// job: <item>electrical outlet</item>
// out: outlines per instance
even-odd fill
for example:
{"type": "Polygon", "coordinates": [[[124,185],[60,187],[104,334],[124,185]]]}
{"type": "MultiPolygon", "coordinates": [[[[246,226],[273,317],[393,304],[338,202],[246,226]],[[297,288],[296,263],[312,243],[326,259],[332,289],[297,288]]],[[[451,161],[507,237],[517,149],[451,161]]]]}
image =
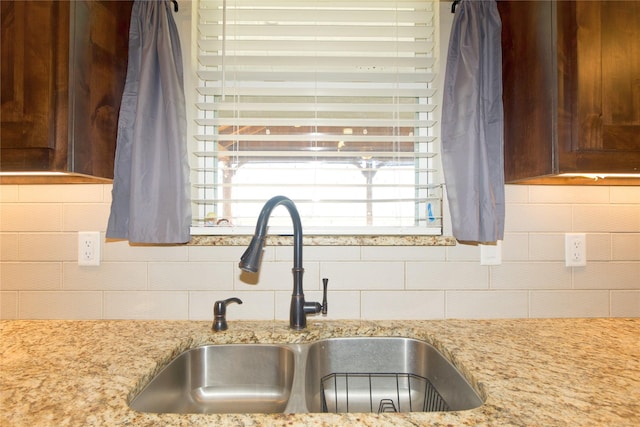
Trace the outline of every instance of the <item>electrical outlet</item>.
{"type": "Polygon", "coordinates": [[[480,265],[498,265],[502,264],[502,241],[498,240],[495,245],[488,245],[480,244],[480,265]]]}
{"type": "Polygon", "coordinates": [[[565,265],[568,267],[575,267],[586,266],[586,235],[583,233],[567,233],[565,236],[565,265]]]}
{"type": "Polygon", "coordinates": [[[78,232],[78,266],[100,266],[100,232],[78,232]]]}

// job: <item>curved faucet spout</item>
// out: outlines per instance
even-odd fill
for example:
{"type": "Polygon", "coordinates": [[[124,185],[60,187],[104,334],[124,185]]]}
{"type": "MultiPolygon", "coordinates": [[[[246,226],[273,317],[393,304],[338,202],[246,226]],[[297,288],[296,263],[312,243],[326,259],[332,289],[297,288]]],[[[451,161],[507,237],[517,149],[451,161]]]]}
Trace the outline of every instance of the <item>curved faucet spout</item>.
{"type": "Polygon", "coordinates": [[[291,217],[293,223],[294,243],[294,269],[302,269],[302,246],[303,235],[300,217],[294,202],[290,199],[284,196],[275,196],[266,202],[258,218],[254,235],[245,253],[242,255],[239,267],[245,271],[254,272],[258,271],[265,239],[266,238],[268,222],[272,212],[275,207],[282,205],[286,207],[291,217]]]}
{"type": "Polygon", "coordinates": [[[292,270],[293,276],[293,290],[290,311],[290,327],[297,330],[304,329],[306,325],[306,313],[319,313],[323,307],[319,304],[305,302],[303,290],[303,259],[302,255],[303,247],[303,235],[301,221],[297,208],[292,200],[284,196],[275,196],[266,202],[258,218],[254,235],[247,249],[241,257],[239,266],[242,270],[255,273],[259,268],[267,231],[268,222],[274,208],[280,205],[286,206],[293,223],[293,266],[292,270]]]}

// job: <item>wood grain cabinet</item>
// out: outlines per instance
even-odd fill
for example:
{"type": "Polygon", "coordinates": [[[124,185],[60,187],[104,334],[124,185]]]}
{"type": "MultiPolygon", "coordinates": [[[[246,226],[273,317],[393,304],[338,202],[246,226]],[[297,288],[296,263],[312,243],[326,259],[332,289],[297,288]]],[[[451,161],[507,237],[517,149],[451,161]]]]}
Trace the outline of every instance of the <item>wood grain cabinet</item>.
{"type": "Polygon", "coordinates": [[[100,1],[86,0],[62,1],[0,1],[2,30],[1,49],[2,85],[1,90],[0,171],[59,171],[107,179],[112,178],[118,115],[126,74],[128,47],[128,32],[132,1],[100,1]]]}
{"type": "MultiPolygon", "coordinates": [[[[547,179],[562,173],[640,173],[640,1],[507,1],[497,2],[502,19],[503,75],[503,93],[505,116],[505,178],[507,182],[544,183],[589,183],[583,179],[547,179]]],[[[608,183],[640,184],[640,180],[631,179],[608,183]]]]}

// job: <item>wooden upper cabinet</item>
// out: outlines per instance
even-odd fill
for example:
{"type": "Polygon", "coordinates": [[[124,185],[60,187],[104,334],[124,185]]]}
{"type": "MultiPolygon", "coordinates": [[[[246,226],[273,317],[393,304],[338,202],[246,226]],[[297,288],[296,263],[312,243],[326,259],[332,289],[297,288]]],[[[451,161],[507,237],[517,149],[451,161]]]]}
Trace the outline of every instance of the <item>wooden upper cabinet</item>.
{"type": "MultiPolygon", "coordinates": [[[[578,178],[571,180],[547,179],[561,173],[640,173],[640,1],[498,1],[502,21],[503,69],[503,95],[505,114],[505,178],[507,182],[544,183],[590,183],[578,178]]],[[[606,183],[638,184],[639,179],[606,183]]]]}
{"type": "Polygon", "coordinates": [[[59,171],[110,179],[113,175],[118,113],[126,76],[128,49],[128,32],[132,1],[47,1],[1,1],[2,45],[2,69],[0,143],[0,171],[59,171]]]}
{"type": "Polygon", "coordinates": [[[66,80],[66,66],[59,71],[56,66],[68,59],[68,5],[61,2],[2,1],[1,6],[2,21],[1,48],[1,126],[0,133],[2,170],[10,170],[26,168],[37,170],[47,170],[51,161],[51,156],[55,147],[56,99],[57,79],[66,80]],[[59,47],[59,40],[67,41],[67,45],[61,42],[59,47]]]}

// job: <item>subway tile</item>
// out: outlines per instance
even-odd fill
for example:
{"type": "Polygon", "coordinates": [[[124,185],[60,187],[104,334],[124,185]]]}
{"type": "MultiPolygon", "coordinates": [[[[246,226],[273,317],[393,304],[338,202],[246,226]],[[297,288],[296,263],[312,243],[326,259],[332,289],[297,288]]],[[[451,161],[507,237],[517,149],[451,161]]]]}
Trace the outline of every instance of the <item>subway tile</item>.
{"type": "Polygon", "coordinates": [[[98,231],[105,232],[107,227],[110,210],[110,206],[105,203],[66,203],[64,206],[64,220],[63,227],[64,231],[98,231]]]}
{"type": "Polygon", "coordinates": [[[530,295],[530,317],[535,318],[556,318],[579,317],[605,317],[609,316],[609,291],[532,291],[530,295]]]}
{"type": "MultiPolygon", "coordinates": [[[[263,262],[258,273],[249,273],[239,270],[234,271],[234,290],[247,291],[253,290],[257,291],[278,290],[287,290],[291,291],[293,288],[292,262],[263,262]]],[[[319,289],[318,270],[319,264],[311,262],[304,265],[303,281],[305,290],[319,289]]]]}
{"type": "Polygon", "coordinates": [[[233,262],[237,265],[241,256],[247,247],[241,246],[187,246],[188,254],[188,261],[216,261],[220,262],[224,261],[233,262]]]}
{"type": "Polygon", "coordinates": [[[529,259],[529,233],[505,233],[505,234],[502,246],[502,256],[503,262],[510,261],[525,261],[529,259]]]}
{"type": "Polygon", "coordinates": [[[564,262],[534,262],[530,263],[517,262],[513,263],[504,263],[501,265],[492,267],[490,279],[490,288],[495,289],[566,289],[571,288],[572,270],[564,266],[564,262]]]}
{"type": "MultiPolygon", "coordinates": [[[[361,259],[361,248],[357,246],[304,246],[304,261],[333,261],[337,260],[344,261],[357,261],[361,259]]],[[[275,247],[276,252],[275,259],[279,261],[283,261],[292,260],[292,247],[275,247]]]]}
{"type": "Polygon", "coordinates": [[[408,262],[406,266],[406,289],[484,289],[488,288],[489,280],[489,271],[487,266],[482,266],[476,262],[428,262],[422,263],[408,262]]]}
{"type": "Polygon", "coordinates": [[[529,259],[533,261],[564,261],[565,255],[565,239],[564,234],[558,233],[530,233],[529,238],[529,259]]]}
{"type": "Polygon", "coordinates": [[[444,291],[407,291],[403,292],[383,291],[363,291],[361,298],[362,304],[361,318],[365,320],[384,320],[395,319],[399,320],[418,319],[444,319],[444,291]]]}
{"type": "Polygon", "coordinates": [[[635,262],[591,262],[586,264],[588,266],[575,270],[573,280],[575,289],[636,289],[640,290],[640,263],[635,262]]]}
{"type": "Polygon", "coordinates": [[[57,203],[61,202],[66,203],[80,202],[83,203],[100,203],[104,201],[102,184],[50,184],[46,185],[26,185],[20,186],[19,195],[21,202],[29,202],[44,203],[42,202],[57,203]]]}
{"type": "Polygon", "coordinates": [[[640,205],[576,205],[573,209],[573,230],[585,232],[640,232],[640,205]]]}
{"type": "Polygon", "coordinates": [[[19,307],[18,318],[23,319],[76,319],[80,320],[87,319],[101,319],[103,299],[102,292],[67,291],[51,292],[36,292],[28,291],[19,293],[19,307]]]}
{"type": "Polygon", "coordinates": [[[640,317],[640,290],[631,290],[627,291],[611,291],[611,317],[640,317]]]}
{"type": "Polygon", "coordinates": [[[171,245],[167,246],[159,245],[131,245],[126,241],[103,241],[103,260],[108,261],[188,261],[189,247],[180,245],[171,245]]]}
{"type": "Polygon", "coordinates": [[[479,262],[480,258],[480,245],[464,244],[458,243],[454,246],[446,248],[446,261],[474,261],[479,262]]]}
{"type": "Polygon", "coordinates": [[[563,232],[570,231],[572,226],[572,209],[571,205],[538,205],[510,204],[506,206],[505,227],[505,232],[563,232]]]}
{"type": "Polygon", "coordinates": [[[19,253],[19,233],[0,233],[0,261],[16,261],[20,260],[19,253]]]}
{"type": "Polygon", "coordinates": [[[22,261],[70,261],[77,260],[77,234],[73,233],[21,233],[19,240],[19,256],[22,261]]]}
{"type": "Polygon", "coordinates": [[[569,204],[582,204],[586,203],[593,204],[609,204],[610,196],[609,186],[529,186],[529,191],[530,203],[543,204],[554,203],[569,204]]]}
{"type": "Polygon", "coordinates": [[[62,231],[63,217],[63,204],[21,203],[4,203],[0,205],[0,223],[1,231],[11,232],[12,231],[38,232],[55,231],[62,231]]]}
{"type": "Polygon", "coordinates": [[[161,263],[153,262],[148,264],[149,276],[149,290],[198,290],[202,291],[211,290],[233,290],[233,271],[235,266],[231,263],[227,262],[165,262],[161,263]]]}
{"type": "Polygon", "coordinates": [[[320,276],[330,278],[330,285],[333,289],[342,290],[371,290],[376,289],[381,290],[386,289],[388,290],[395,289],[399,290],[404,288],[404,262],[326,262],[321,264],[320,276]]]}
{"type": "Polygon", "coordinates": [[[640,233],[615,233],[611,235],[612,255],[612,259],[616,261],[640,261],[640,233]]]}
{"type": "Polygon", "coordinates": [[[0,320],[10,320],[18,318],[18,291],[0,291],[0,320]]]}
{"type": "Polygon", "coordinates": [[[612,248],[611,233],[586,233],[586,250],[587,262],[596,261],[610,261],[612,258],[612,248]]]}
{"type": "Polygon", "coordinates": [[[640,205],[640,185],[636,186],[611,186],[610,188],[611,198],[609,202],[619,204],[635,204],[640,205]]]}
{"type": "Polygon", "coordinates": [[[511,185],[507,184],[505,187],[505,199],[507,204],[514,203],[529,203],[529,190],[530,186],[522,185],[511,185]]]}
{"type": "Polygon", "coordinates": [[[104,262],[99,266],[79,266],[76,262],[63,263],[63,285],[64,289],[78,290],[143,290],[147,289],[147,264],[142,262],[124,262],[120,263],[104,262]]]}
{"type": "Polygon", "coordinates": [[[19,185],[12,185],[0,184],[0,203],[4,203],[17,202],[19,201],[19,185]]]}
{"type": "Polygon", "coordinates": [[[453,318],[480,319],[487,318],[524,318],[528,317],[528,291],[447,291],[445,295],[446,305],[446,318],[453,318]]]}
{"type": "MultiPolygon", "coordinates": [[[[362,261],[444,261],[449,247],[429,246],[362,246],[362,261]]],[[[340,257],[334,257],[328,260],[347,260],[340,257]]]]}
{"type": "MultiPolygon", "coordinates": [[[[189,293],[189,320],[208,320],[213,322],[213,311],[214,303],[219,300],[225,300],[232,297],[240,298],[243,303],[239,304],[233,303],[229,305],[226,311],[226,317],[229,322],[236,320],[274,320],[274,291],[194,291],[189,293]]],[[[233,324],[229,324],[231,329],[233,324]]]]}
{"type": "Polygon", "coordinates": [[[0,289],[5,290],[57,290],[61,289],[62,279],[62,267],[61,263],[55,262],[5,262],[1,264],[0,273],[0,289]]]}
{"type": "Polygon", "coordinates": [[[174,320],[187,320],[189,315],[189,297],[188,292],[173,292],[155,291],[151,292],[129,291],[104,292],[104,319],[151,319],[174,320]]]}
{"type": "Polygon", "coordinates": [[[103,201],[108,204],[111,205],[112,201],[112,195],[113,185],[111,184],[104,184],[102,185],[103,195],[103,201]]]}

